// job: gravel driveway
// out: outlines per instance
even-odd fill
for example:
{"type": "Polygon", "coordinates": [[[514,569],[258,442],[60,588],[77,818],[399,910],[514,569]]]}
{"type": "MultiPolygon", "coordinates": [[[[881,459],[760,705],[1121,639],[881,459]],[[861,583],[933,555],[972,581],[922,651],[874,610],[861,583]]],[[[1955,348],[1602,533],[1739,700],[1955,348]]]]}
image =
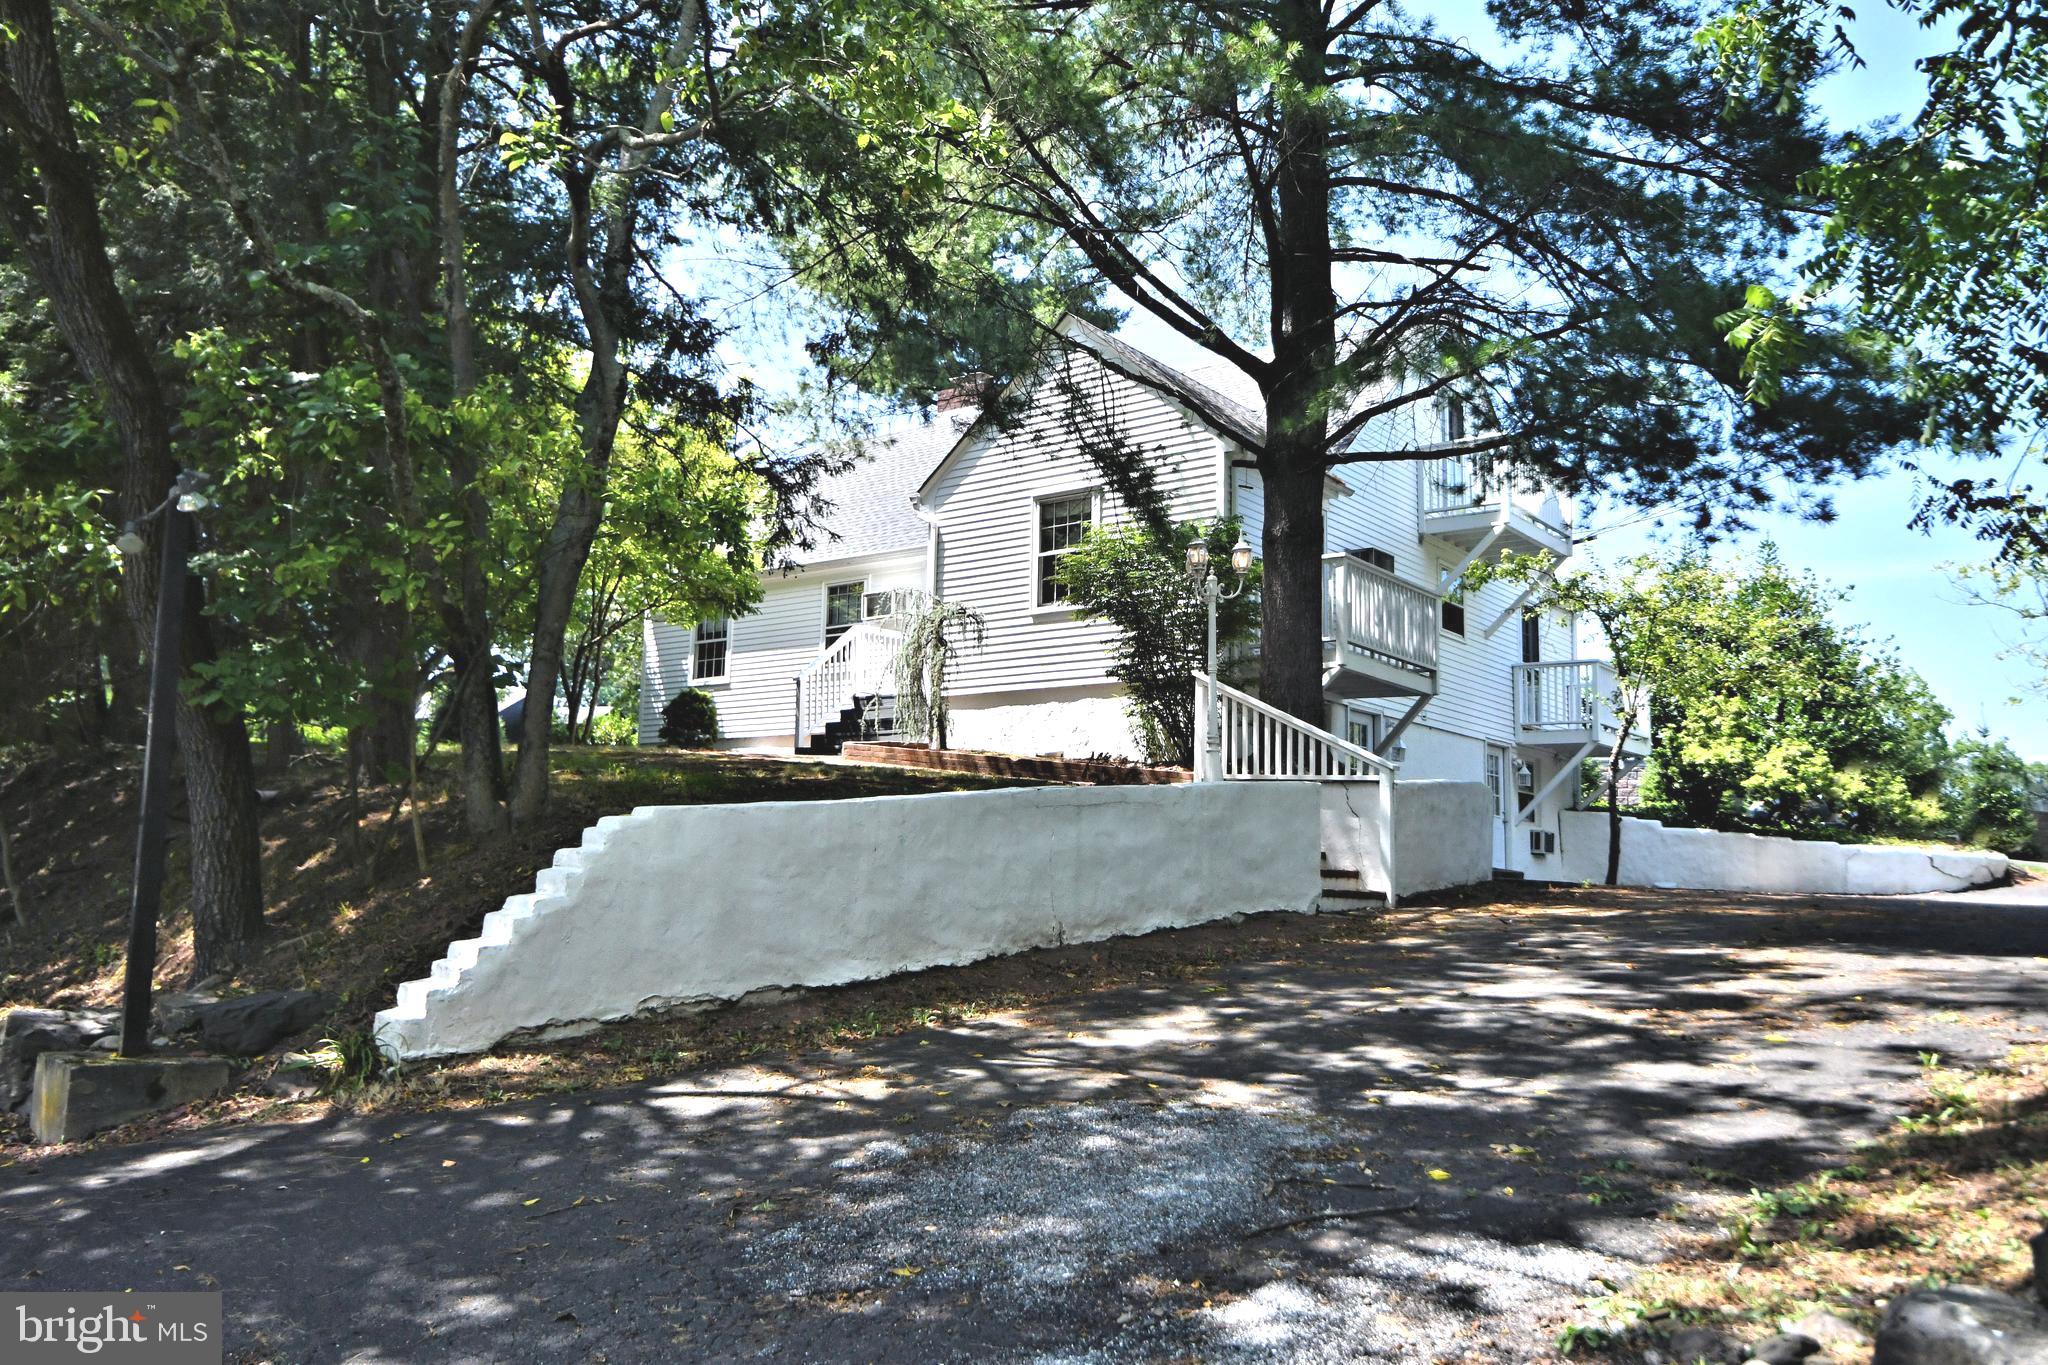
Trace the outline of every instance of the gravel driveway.
{"type": "Polygon", "coordinates": [[[1659,1253],[1696,1166],[1770,1182],[1808,1171],[1886,1122],[1912,1094],[1922,1049],[1963,1065],[2044,1036],[2048,901],[2041,887],[1964,896],[1835,901],[1559,891],[1548,908],[1404,910],[1377,937],[1326,945],[1309,959],[1238,961],[1207,981],[1120,990],[803,1058],[597,1095],[458,1113],[244,1129],[0,1170],[0,1283],[10,1288],[218,1288],[226,1292],[230,1359],[294,1361],[785,1360],[1547,1360],[1558,1322],[1584,1294],[1659,1253]]]}

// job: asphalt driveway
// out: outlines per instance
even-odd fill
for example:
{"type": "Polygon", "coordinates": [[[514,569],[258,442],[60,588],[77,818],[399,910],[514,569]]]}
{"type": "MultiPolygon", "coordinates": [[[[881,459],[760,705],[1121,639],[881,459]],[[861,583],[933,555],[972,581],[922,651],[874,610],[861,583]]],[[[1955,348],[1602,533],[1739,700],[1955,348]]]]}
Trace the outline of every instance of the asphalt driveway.
{"type": "Polygon", "coordinates": [[[295,1361],[1035,1360],[1518,1360],[1548,1358],[1557,1316],[1602,1280],[1619,1281],[1670,1237],[1674,1190],[1702,1166],[1764,1182],[1797,1177],[1888,1122],[1913,1093],[1922,1050],[1964,1065],[2047,1036],[2048,896],[2038,887],[1968,896],[1831,901],[1664,894],[1559,893],[1555,908],[1500,915],[1480,906],[1399,913],[1380,937],[1329,945],[1310,960],[1238,961],[1207,981],[1128,989],[797,1059],[609,1093],[467,1112],[260,1128],[88,1154],[0,1172],[0,1284],[10,1288],[218,1288],[226,1293],[229,1359],[295,1361]]]}

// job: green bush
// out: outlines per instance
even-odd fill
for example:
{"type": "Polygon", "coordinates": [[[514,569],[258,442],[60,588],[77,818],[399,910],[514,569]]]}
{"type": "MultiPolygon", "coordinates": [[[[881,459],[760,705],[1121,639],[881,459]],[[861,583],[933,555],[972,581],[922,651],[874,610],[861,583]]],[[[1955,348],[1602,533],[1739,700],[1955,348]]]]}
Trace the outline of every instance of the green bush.
{"type": "Polygon", "coordinates": [[[717,715],[714,702],[709,693],[699,689],[690,688],[682,690],[664,709],[660,737],[665,743],[681,747],[703,747],[718,739],[717,715]]]}
{"type": "Polygon", "coordinates": [[[596,717],[591,721],[590,732],[592,743],[599,745],[631,745],[636,742],[638,733],[636,717],[630,712],[622,710],[612,710],[596,717]]]}

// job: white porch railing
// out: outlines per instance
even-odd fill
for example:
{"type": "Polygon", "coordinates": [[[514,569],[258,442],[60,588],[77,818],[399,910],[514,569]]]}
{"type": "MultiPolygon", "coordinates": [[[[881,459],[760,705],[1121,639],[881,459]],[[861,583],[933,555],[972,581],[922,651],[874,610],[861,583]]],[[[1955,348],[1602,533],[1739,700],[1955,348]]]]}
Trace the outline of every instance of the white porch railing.
{"type": "MultiPolygon", "coordinates": [[[[1619,714],[1615,699],[1619,679],[1610,663],[1597,660],[1569,660],[1514,665],[1515,710],[1519,725],[1527,731],[1591,731],[1596,737],[1609,730],[1618,730],[1619,714]]],[[[1649,731],[1646,705],[1636,715],[1630,734],[1647,742],[1649,731]]]]}
{"type": "Polygon", "coordinates": [[[1428,589],[1409,582],[1350,555],[1335,553],[1323,555],[1323,593],[1326,636],[1354,651],[1382,658],[1416,671],[1434,674],[1438,669],[1441,616],[1439,597],[1428,589]]]}
{"type": "Polygon", "coordinates": [[[820,654],[797,676],[794,745],[801,746],[851,704],[856,696],[893,692],[896,662],[904,640],[903,632],[864,622],[851,627],[820,654]]]}
{"type": "Polygon", "coordinates": [[[1560,498],[1532,477],[1503,466],[1497,467],[1483,457],[1456,454],[1423,461],[1420,466],[1422,512],[1428,514],[1452,515],[1499,508],[1506,500],[1514,509],[1563,533],[1570,529],[1560,498]]]}
{"type": "Polygon", "coordinates": [[[1383,894],[1390,908],[1397,902],[1395,818],[1396,763],[1289,715],[1201,672],[1195,673],[1196,781],[1203,782],[1230,780],[1309,780],[1345,786],[1323,788],[1322,837],[1326,865],[1357,873],[1363,886],[1383,894]],[[1207,727],[1212,695],[1219,721],[1212,746],[1207,727]],[[1364,783],[1372,793],[1368,804],[1359,803],[1355,785],[1364,783]]]}
{"type": "Polygon", "coordinates": [[[1276,709],[1243,692],[1196,673],[1197,780],[1338,780],[1389,777],[1397,770],[1391,761],[1276,709]],[[1214,748],[1206,742],[1210,687],[1216,690],[1219,724],[1214,748]]]}

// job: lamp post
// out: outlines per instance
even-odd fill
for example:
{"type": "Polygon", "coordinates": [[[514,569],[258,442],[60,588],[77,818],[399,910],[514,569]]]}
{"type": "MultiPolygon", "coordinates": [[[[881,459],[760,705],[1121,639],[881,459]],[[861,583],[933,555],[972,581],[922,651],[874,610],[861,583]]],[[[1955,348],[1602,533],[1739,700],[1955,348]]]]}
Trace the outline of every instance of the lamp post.
{"type": "Polygon", "coordinates": [[[1198,538],[1189,544],[1186,553],[1187,575],[1204,597],[1206,607],[1206,669],[1208,678],[1203,770],[1210,781],[1219,776],[1221,735],[1217,666],[1218,603],[1241,595],[1247,585],[1254,552],[1241,535],[1230,551],[1228,567],[1236,582],[1232,589],[1224,591],[1213,568],[1206,540],[1198,538]]]}
{"type": "MultiPolygon", "coordinates": [[[[193,514],[211,505],[203,490],[205,476],[189,471],[178,476],[165,501],[140,520],[162,517],[161,556],[152,651],[140,816],[124,975],[123,1015],[119,1053],[128,1058],[148,1052],[153,972],[158,949],[158,924],[166,864],[171,767],[175,748],[175,705],[181,666],[181,641],[193,514]]],[[[138,523],[130,523],[115,544],[126,553],[139,554],[144,546],[138,523]]]]}

